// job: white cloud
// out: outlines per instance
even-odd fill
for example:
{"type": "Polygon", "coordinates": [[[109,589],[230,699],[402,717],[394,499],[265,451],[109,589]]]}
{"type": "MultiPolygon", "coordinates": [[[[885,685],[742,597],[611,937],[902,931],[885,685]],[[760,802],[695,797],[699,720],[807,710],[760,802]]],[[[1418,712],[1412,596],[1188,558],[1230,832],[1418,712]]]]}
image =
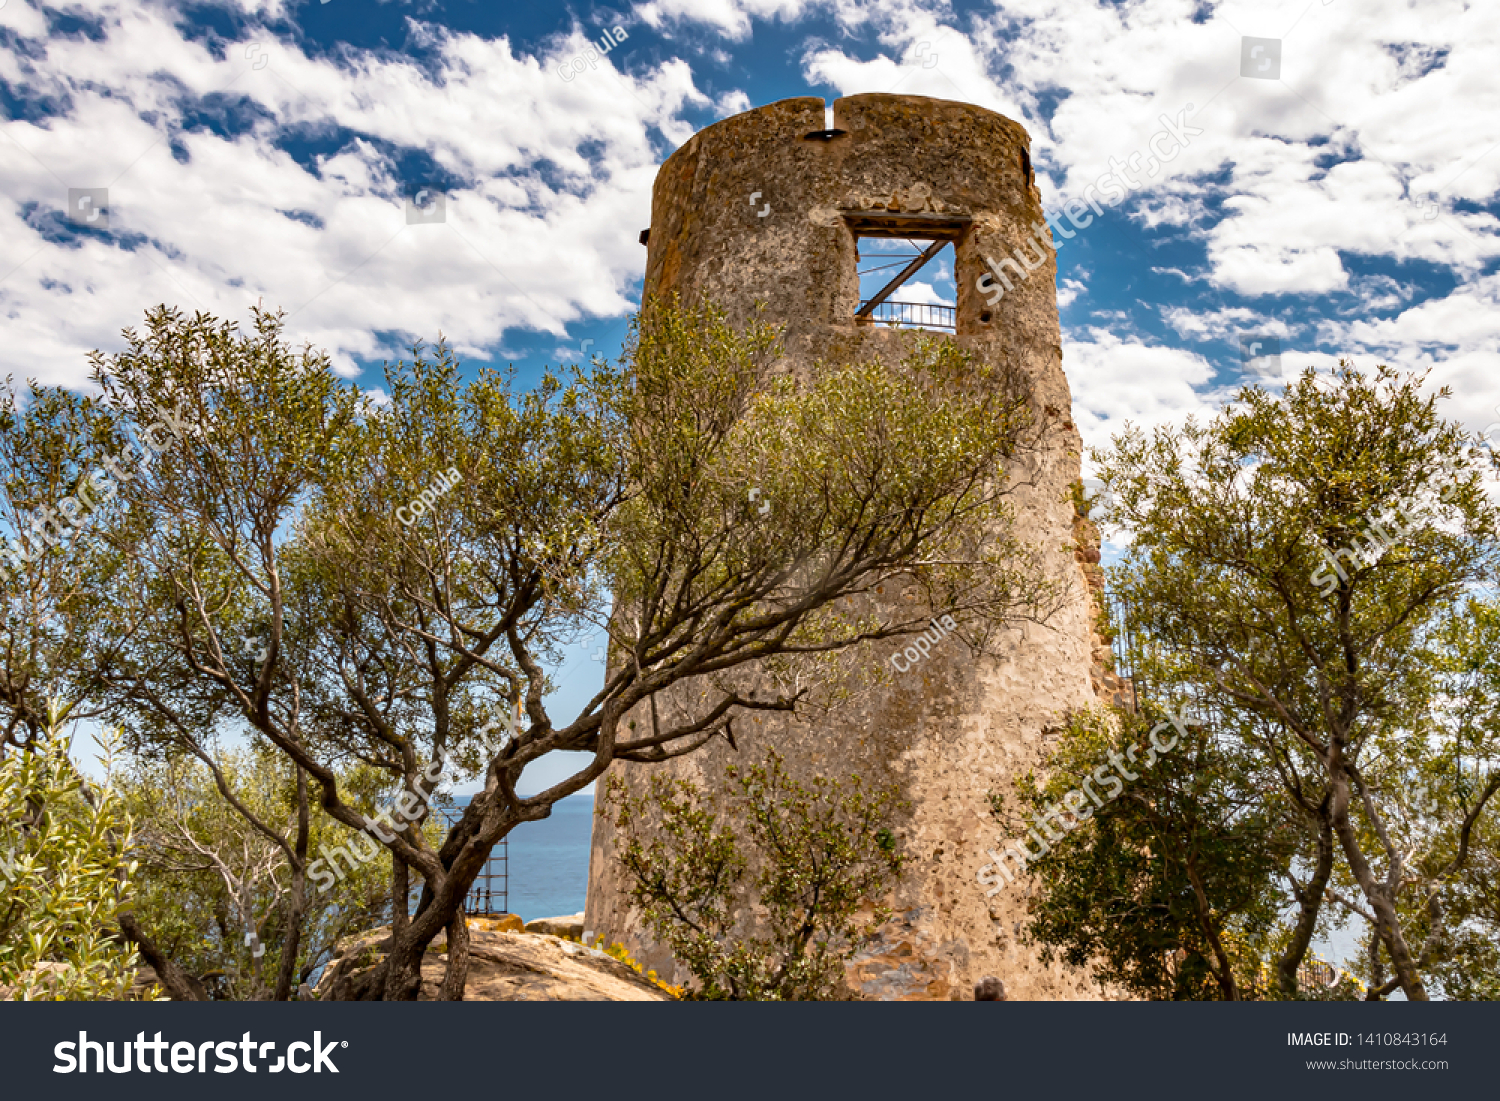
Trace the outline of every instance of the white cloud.
{"type": "Polygon", "coordinates": [[[1240,334],[1253,333],[1288,338],[1292,335],[1289,325],[1279,319],[1266,317],[1250,309],[1239,307],[1202,309],[1180,306],[1162,308],[1163,319],[1182,337],[1198,342],[1237,340],[1240,334]]]}
{"type": "Polygon", "coordinates": [[[1145,428],[1180,422],[1186,415],[1209,415],[1218,404],[1207,391],[1213,375],[1213,367],[1205,358],[1190,351],[1151,345],[1137,340],[1125,340],[1103,329],[1089,329],[1087,340],[1063,340],[1063,365],[1073,393],[1073,417],[1087,448],[1107,446],[1110,438],[1123,429],[1126,421],[1145,428]]]}
{"type": "Polygon", "coordinates": [[[1453,399],[1444,406],[1444,416],[1462,420],[1471,430],[1479,430],[1500,418],[1496,411],[1500,406],[1500,274],[1492,274],[1455,289],[1451,294],[1422,302],[1389,319],[1325,323],[1324,341],[1360,354],[1361,359],[1380,362],[1405,370],[1431,370],[1430,385],[1451,387],[1453,399]]]}
{"type": "Polygon", "coordinates": [[[1081,281],[1064,277],[1057,292],[1058,309],[1063,310],[1070,306],[1078,297],[1086,292],[1086,284],[1081,281]]]}
{"type": "Polygon", "coordinates": [[[1409,283],[1403,283],[1390,276],[1376,274],[1352,279],[1350,289],[1359,299],[1359,309],[1367,313],[1371,313],[1399,308],[1411,299],[1416,292],[1416,287],[1409,283]]]}
{"type": "MultiPolygon", "coordinates": [[[[1110,172],[1140,184],[1127,207],[1143,228],[1172,229],[1204,250],[1205,267],[1159,269],[1245,297],[1297,294],[1312,298],[1302,321],[1237,304],[1203,310],[1172,303],[1159,308],[1179,336],[1200,343],[1224,342],[1214,357],[1223,364],[1241,331],[1282,337],[1284,365],[1331,370],[1338,355],[1293,348],[1311,337],[1371,368],[1377,359],[1408,369],[1432,368],[1434,385],[1450,384],[1457,399],[1447,412],[1481,428],[1500,404],[1500,345],[1496,277],[1482,274],[1500,252],[1500,218],[1459,206],[1493,205],[1500,192],[1500,86],[1492,72],[1500,41],[1500,9],[1448,0],[1413,6],[1402,0],[1375,0],[1358,8],[1293,0],[1197,10],[1196,0],[1141,0],[1127,5],[1056,0],[997,0],[994,12],[975,17],[968,33],[938,27],[903,9],[882,22],[883,54],[866,59],[834,45],[809,47],[803,73],[849,94],[892,91],[959,99],[998,111],[1025,124],[1033,137],[1033,161],[1046,204],[1056,210],[1110,172]],[[1356,274],[1348,256],[1447,269],[1460,286],[1385,320],[1375,317],[1420,298],[1424,281],[1404,282],[1389,274],[1356,274]],[[1279,81],[1239,76],[1241,35],[1280,38],[1283,51],[1279,81]],[[1164,166],[1153,160],[1151,140],[1186,110],[1187,144],[1164,166]],[[916,43],[942,35],[939,66],[912,66],[916,43]],[[1315,297],[1338,293],[1343,301],[1323,310],[1315,297]]],[[[1117,420],[1160,423],[1214,408],[1230,391],[1213,390],[1208,359],[1147,344],[1129,312],[1095,310],[1090,316],[1114,331],[1066,343],[1065,365],[1076,394],[1075,417],[1089,444],[1103,439],[1117,420]]],[[[1073,287],[1063,284],[1060,306],[1074,302],[1073,287]]]]}
{"type": "MultiPolygon", "coordinates": [[[[508,327],[527,327],[564,335],[566,323],[591,315],[616,316],[630,309],[627,288],[642,266],[637,231],[649,222],[649,192],[664,141],[678,143],[693,132],[681,110],[709,106],[684,62],[672,60],[637,78],[617,71],[622,43],[593,69],[563,82],[555,67],[589,46],[580,32],[553,42],[545,56],[516,53],[508,41],[425,28],[440,57],[434,74],[397,55],[351,52],[334,61],[270,39],[230,45],[223,61],[178,32],[170,9],[97,2],[103,40],[78,35],[0,52],[0,78],[68,106],[64,114],[36,123],[14,118],[0,124],[0,178],[9,201],[0,207],[0,310],[7,319],[6,369],[55,381],[81,382],[88,349],[118,347],[118,332],[160,300],[242,319],[257,299],[289,311],[288,333],[327,348],[341,368],[352,371],[355,358],[397,353],[408,335],[430,338],[443,330],[463,354],[493,347],[508,327]],[[408,225],[392,148],[425,150],[459,187],[448,196],[445,223],[408,225]],[[58,233],[68,187],[109,186],[111,240],[58,233]],[[359,135],[306,169],[276,144],[298,126],[305,135],[347,130],[359,135]],[[230,137],[182,127],[190,112],[215,93],[247,122],[230,137]]],[[[0,18],[21,33],[39,37],[46,32],[32,8],[11,4],[0,18]]]]}
{"type": "MultiPolygon", "coordinates": [[[[405,335],[447,334],[461,353],[494,352],[507,328],[532,327],[563,337],[569,322],[624,312],[643,257],[635,233],[647,223],[651,182],[664,151],[689,136],[688,107],[722,117],[752,106],[740,89],[701,95],[684,60],[624,75],[634,36],[567,82],[555,70],[591,45],[580,29],[535,51],[413,22],[412,35],[436,49],[436,68],[424,69],[397,54],[349,52],[336,61],[266,37],[231,45],[224,61],[176,30],[169,9],[87,0],[105,22],[105,39],[54,39],[31,61],[46,25],[37,10],[12,0],[0,20],[34,43],[0,54],[0,78],[69,105],[63,119],[0,121],[0,171],[10,203],[0,207],[0,294],[13,370],[77,381],[86,348],[112,346],[148,303],[164,299],[237,317],[256,299],[288,308],[295,337],[328,346],[342,366],[399,349],[405,335]],[[422,149],[458,184],[443,224],[406,226],[392,150],[422,149]],[[50,227],[68,186],[108,186],[127,243],[61,236],[50,227]],[[229,138],[179,126],[202,98],[223,89],[249,120],[229,138]],[[336,126],[357,135],[305,168],[276,145],[289,132],[331,135],[336,126]]],[[[696,24],[743,42],[756,21],[792,21],[816,11],[875,31],[878,54],[817,40],[801,56],[803,76],[841,90],[939,96],[976,103],[1022,121],[1032,133],[1038,181],[1051,208],[1122,166],[1142,182],[1128,206],[1138,223],[1201,249],[1201,260],[1175,253],[1157,270],[1251,299],[1200,310],[1178,301],[1155,307],[1180,338],[1202,345],[1204,355],[1151,346],[1138,311],[1094,310],[1095,331],[1071,334],[1067,362],[1086,434],[1125,417],[1153,421],[1206,407],[1215,374],[1243,330],[1414,367],[1430,366],[1462,391],[1465,415],[1489,416],[1498,394],[1495,276],[1483,275],[1500,251],[1500,220],[1458,207],[1492,203],[1500,187],[1500,92],[1491,71],[1500,33],[1497,9],[1447,0],[1314,4],[1302,0],[1212,7],[1195,20],[1195,1],[999,0],[994,10],[956,16],[941,2],[838,0],[652,0],[632,15],[665,33],[696,24]],[[1281,81],[1239,77],[1240,34],[1282,38],[1281,81]],[[1151,139],[1186,110],[1189,143],[1153,174],[1151,139]],[[1260,295],[1341,293],[1331,308],[1311,297],[1303,314],[1256,308],[1260,295]],[[1422,301],[1428,264],[1451,273],[1457,290],[1422,301]],[[1422,266],[1376,275],[1349,255],[1422,266]]],[[[1113,306],[1111,282],[1100,274],[1060,285],[1061,306],[1113,306]]],[[[944,281],[904,289],[907,300],[939,300],[944,281]]],[[[742,58],[715,45],[692,55],[719,64],[742,58]]]]}
{"type": "Polygon", "coordinates": [[[1417,346],[1434,350],[1484,346],[1500,350],[1500,273],[1482,278],[1444,297],[1431,299],[1409,309],[1392,319],[1354,322],[1346,327],[1344,335],[1362,346],[1372,348],[1399,349],[1417,346]]]}
{"type": "Polygon", "coordinates": [[[894,299],[906,303],[954,306],[953,295],[951,291],[946,294],[936,289],[932,283],[914,281],[903,284],[894,295],[894,299]]]}
{"type": "Polygon", "coordinates": [[[998,0],[994,14],[976,16],[972,32],[942,31],[904,7],[884,20],[886,55],[862,60],[837,47],[817,46],[803,58],[807,76],[832,83],[844,93],[887,91],[945,96],[995,109],[1027,125],[1034,139],[1034,161],[1047,203],[1057,206],[1112,170],[1143,184],[1131,208],[1144,225],[1178,225],[1206,243],[1212,282],[1241,294],[1328,293],[1349,284],[1341,253],[1423,260],[1471,277],[1500,252],[1500,221],[1487,214],[1455,211],[1455,201],[1489,202],[1500,187],[1500,87],[1491,73],[1500,42],[1500,8],[1442,0],[1415,6],[1400,0],[1318,6],[1301,0],[1215,7],[1196,23],[1192,0],[1143,0],[1127,5],[1057,0],[998,0]],[[1282,38],[1281,79],[1265,80],[1239,76],[1241,34],[1282,38]],[[1202,131],[1154,174],[1150,141],[1192,103],[1188,124],[1202,131]],[[919,38],[943,33],[940,64],[930,70],[901,65],[919,38]],[[1439,193],[1436,209],[1421,205],[1429,191],[1439,193]]]}
{"type": "Polygon", "coordinates": [[[726,118],[752,109],[753,105],[748,95],[741,90],[734,90],[725,94],[715,101],[714,108],[715,115],[719,118],[726,118]]]}
{"type": "Polygon", "coordinates": [[[1189,284],[1197,280],[1199,277],[1190,275],[1179,268],[1173,267],[1152,267],[1151,270],[1154,274],[1169,274],[1174,275],[1181,279],[1185,284],[1189,284]]]}
{"type": "Polygon", "coordinates": [[[810,6],[807,0],[650,0],[635,8],[635,14],[656,30],[665,30],[674,25],[692,23],[704,24],[719,31],[732,41],[742,41],[750,35],[752,19],[769,19],[794,20],[810,6]]]}

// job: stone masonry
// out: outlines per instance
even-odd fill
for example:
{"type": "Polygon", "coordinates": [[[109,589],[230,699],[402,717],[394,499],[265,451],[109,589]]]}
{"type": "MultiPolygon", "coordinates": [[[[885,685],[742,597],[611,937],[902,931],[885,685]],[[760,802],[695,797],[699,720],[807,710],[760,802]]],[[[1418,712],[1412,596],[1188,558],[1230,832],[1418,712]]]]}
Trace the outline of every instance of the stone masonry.
{"type": "MultiPolygon", "coordinates": [[[[721,740],[666,765],[615,764],[612,770],[637,791],[651,769],[664,769],[713,790],[730,760],[754,761],[768,742],[780,749],[794,775],[859,773],[874,782],[898,781],[913,810],[896,828],[910,862],[888,905],[897,912],[849,968],[849,983],[865,997],[889,1000],[967,1000],[981,976],[999,975],[1012,999],[1079,999],[1106,996],[1079,972],[1044,964],[1019,939],[1029,887],[1021,881],[989,899],[976,876],[1003,835],[987,809],[987,795],[1042,764],[1068,713],[1121,690],[1094,624],[1092,592],[1098,587],[1098,531],[1074,509],[1081,446],[1062,365],[1053,255],[993,304],[975,286],[988,258],[1036,255],[1027,243],[1043,212],[1029,162],[1029,136],[1018,123],[972,105],[913,96],[857,95],[835,102],[833,130],[825,129],[823,100],[808,97],[781,101],[716,123],[695,135],[661,166],[654,188],[645,283],[647,295],[707,296],[741,322],[762,302],[768,319],[784,325],[788,370],[806,372],[819,359],[900,359],[910,333],[855,321],[860,294],[855,255],[860,235],[944,233],[955,243],[956,340],[979,357],[1008,363],[1025,373],[1046,445],[1014,474],[1016,535],[1040,551],[1044,570],[1068,589],[1064,604],[1044,625],[1024,624],[1009,632],[1000,657],[974,657],[957,638],[937,644],[928,659],[829,719],[812,722],[775,716],[737,725],[739,754],[721,740]]],[[[672,981],[682,981],[666,951],[650,941],[629,907],[626,878],[613,859],[616,839],[606,821],[595,818],[585,925],[672,981]]]]}

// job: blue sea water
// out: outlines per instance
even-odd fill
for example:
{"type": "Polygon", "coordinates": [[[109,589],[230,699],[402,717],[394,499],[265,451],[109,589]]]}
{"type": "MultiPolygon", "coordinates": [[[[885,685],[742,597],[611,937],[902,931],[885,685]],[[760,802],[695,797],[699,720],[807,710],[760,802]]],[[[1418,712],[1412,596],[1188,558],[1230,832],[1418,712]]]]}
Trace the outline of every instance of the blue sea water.
{"type": "Polygon", "coordinates": [[[591,794],[571,796],[555,804],[549,819],[521,824],[508,835],[509,885],[508,910],[526,920],[571,914],[583,911],[587,882],[594,801],[591,794]]]}

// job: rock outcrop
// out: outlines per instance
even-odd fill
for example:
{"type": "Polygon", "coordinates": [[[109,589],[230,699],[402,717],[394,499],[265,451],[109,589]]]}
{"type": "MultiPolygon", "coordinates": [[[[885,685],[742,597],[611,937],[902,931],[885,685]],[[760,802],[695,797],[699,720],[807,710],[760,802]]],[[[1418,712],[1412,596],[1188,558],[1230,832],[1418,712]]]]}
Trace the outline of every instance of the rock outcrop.
{"type": "Polygon", "coordinates": [[[556,917],[537,919],[525,924],[525,931],[532,933],[543,934],[579,940],[583,940],[584,926],[584,914],[580,912],[576,914],[556,917]]]}
{"type": "MultiPolygon", "coordinates": [[[[622,962],[598,950],[556,936],[499,930],[500,922],[470,918],[470,968],[464,999],[472,1001],[671,1001],[672,996],[622,962]]],[[[390,927],[382,927],[340,942],[316,989],[317,996],[324,999],[340,986],[378,965],[390,943],[390,927]]],[[[447,958],[445,936],[441,935],[430,945],[421,969],[422,979],[419,1000],[436,1000],[441,987],[447,958]]]]}

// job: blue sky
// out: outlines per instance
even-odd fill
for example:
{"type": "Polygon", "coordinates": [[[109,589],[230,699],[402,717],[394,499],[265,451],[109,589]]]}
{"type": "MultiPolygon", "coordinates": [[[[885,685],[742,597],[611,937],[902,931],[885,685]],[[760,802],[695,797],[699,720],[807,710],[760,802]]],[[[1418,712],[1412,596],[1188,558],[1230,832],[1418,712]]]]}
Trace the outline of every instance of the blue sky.
{"type": "MultiPolygon", "coordinates": [[[[327,348],[345,374],[378,387],[381,361],[443,332],[472,366],[515,364],[525,380],[549,364],[616,352],[639,291],[654,169],[697,128],[750,107],[793,96],[891,92],[964,100],[996,110],[1027,126],[1044,203],[1057,211],[1118,163],[1139,164],[1165,115],[1196,130],[1185,148],[1058,252],[1065,365],[1085,443],[1099,445],[1127,419],[1151,426],[1210,411],[1245,378],[1243,344],[1280,342],[1282,368],[1329,367],[1338,356],[1431,371],[1455,392],[1448,411],[1478,429],[1500,419],[1500,6],[1451,0],[1296,0],[1285,2],[1022,0],[973,5],[920,0],[659,0],[608,7],[354,0],[197,3],[0,1],[0,304],[6,372],[82,385],[89,350],[120,348],[120,331],[159,301],[244,320],[256,301],[287,310],[289,336],[327,348]],[[406,200],[424,188],[445,193],[444,221],[408,224],[406,200]],[[614,27],[625,37],[582,73],[568,66],[614,27]]],[[[598,676],[583,651],[564,679],[578,693],[598,676]]],[[[939,267],[916,295],[952,301],[939,267]]]]}

